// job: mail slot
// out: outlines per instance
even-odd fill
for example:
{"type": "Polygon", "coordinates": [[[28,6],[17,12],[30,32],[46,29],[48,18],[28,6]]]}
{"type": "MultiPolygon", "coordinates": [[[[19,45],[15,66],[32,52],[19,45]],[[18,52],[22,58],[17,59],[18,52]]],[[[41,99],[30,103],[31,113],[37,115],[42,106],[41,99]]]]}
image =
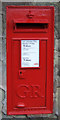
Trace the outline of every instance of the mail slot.
{"type": "Polygon", "coordinates": [[[47,32],[48,27],[48,23],[15,23],[14,28],[14,32],[24,32],[22,31],[26,32],[30,32],[28,31],[36,32],[34,31],[38,32],[38,31],[43,32],[41,31],[46,32],[47,32]],[[39,30],[37,30],[37,29],[38,29],[39,30]]]}
{"type": "Polygon", "coordinates": [[[7,37],[7,114],[10,115],[30,114],[45,114],[52,113],[53,111],[53,62],[54,44],[54,7],[44,6],[7,6],[7,11],[6,9],[7,17],[7,23],[6,21],[7,27],[7,33],[6,31],[7,37]]]}

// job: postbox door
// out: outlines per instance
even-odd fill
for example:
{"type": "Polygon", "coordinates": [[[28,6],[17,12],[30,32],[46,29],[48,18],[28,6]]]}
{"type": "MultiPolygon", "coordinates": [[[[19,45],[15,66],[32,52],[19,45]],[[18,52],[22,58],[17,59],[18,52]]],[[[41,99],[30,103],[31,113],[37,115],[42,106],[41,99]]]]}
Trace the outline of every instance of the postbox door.
{"type": "Polygon", "coordinates": [[[46,74],[47,62],[46,64],[47,60],[47,40],[38,39],[40,40],[34,39],[32,39],[28,38],[30,39],[25,40],[27,39],[14,40],[12,42],[12,51],[13,49],[12,56],[12,64],[13,62],[12,66],[13,70],[14,71],[12,77],[13,75],[13,79],[14,93],[14,107],[22,109],[20,108],[31,108],[29,109],[38,107],[40,108],[41,107],[45,107],[46,105],[46,100],[45,102],[46,98],[45,99],[46,95],[46,74]]]}

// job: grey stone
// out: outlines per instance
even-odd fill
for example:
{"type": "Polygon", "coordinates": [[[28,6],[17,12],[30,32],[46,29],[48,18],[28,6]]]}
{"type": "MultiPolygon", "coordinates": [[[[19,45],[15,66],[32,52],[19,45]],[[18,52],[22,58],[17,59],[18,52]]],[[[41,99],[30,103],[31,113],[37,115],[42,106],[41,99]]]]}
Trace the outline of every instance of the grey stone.
{"type": "Polygon", "coordinates": [[[56,89],[58,89],[58,111],[60,117],[60,87],[56,89]]]}
{"type": "Polygon", "coordinates": [[[0,39],[2,35],[2,15],[0,15],[0,39]]]}
{"type": "Polygon", "coordinates": [[[60,76],[60,68],[58,71],[58,76],[60,76]]]}
{"type": "Polygon", "coordinates": [[[0,0],[0,15],[2,12],[2,2],[0,0]]]}
{"type": "Polygon", "coordinates": [[[2,61],[0,61],[0,86],[2,86],[2,61]]]}
{"type": "Polygon", "coordinates": [[[2,104],[2,90],[0,88],[0,112],[1,114],[2,104]]]}
{"type": "Polygon", "coordinates": [[[2,61],[2,41],[0,37],[0,61],[2,61]]]}
{"type": "Polygon", "coordinates": [[[2,112],[5,116],[7,113],[7,108],[6,101],[7,103],[6,97],[6,93],[5,91],[4,99],[2,101],[2,112]]]}
{"type": "Polygon", "coordinates": [[[0,120],[2,117],[2,101],[4,98],[4,90],[1,89],[1,86],[0,88],[0,120]]]}
{"type": "MultiPolygon", "coordinates": [[[[48,0],[41,0],[43,1],[39,0],[23,0],[23,2],[48,2],[48,0]]],[[[16,2],[16,0],[2,0],[2,2],[16,2]]],[[[22,2],[22,0],[17,0],[17,2],[22,2]]],[[[54,2],[54,0],[49,0],[49,2],[54,2]]],[[[59,0],[55,0],[55,2],[59,2],[59,0]]]]}
{"type": "Polygon", "coordinates": [[[58,57],[58,65],[60,69],[60,57],[58,57]]]}
{"type": "Polygon", "coordinates": [[[58,46],[58,50],[60,53],[60,40],[59,38],[58,46]]]}
{"type": "Polygon", "coordinates": [[[57,75],[57,87],[60,87],[60,76],[57,75]]]}

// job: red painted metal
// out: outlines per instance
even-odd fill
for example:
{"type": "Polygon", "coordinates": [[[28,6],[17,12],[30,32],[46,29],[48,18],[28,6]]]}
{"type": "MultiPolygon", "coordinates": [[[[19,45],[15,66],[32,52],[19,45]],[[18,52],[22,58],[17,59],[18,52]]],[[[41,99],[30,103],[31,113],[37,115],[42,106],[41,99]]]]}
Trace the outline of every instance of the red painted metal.
{"type": "Polygon", "coordinates": [[[53,111],[53,62],[54,44],[54,7],[46,6],[7,6],[7,46],[7,114],[10,115],[29,114],[39,114],[52,113],[53,111]],[[21,41],[24,40],[39,40],[39,67],[21,67],[21,41]]]}

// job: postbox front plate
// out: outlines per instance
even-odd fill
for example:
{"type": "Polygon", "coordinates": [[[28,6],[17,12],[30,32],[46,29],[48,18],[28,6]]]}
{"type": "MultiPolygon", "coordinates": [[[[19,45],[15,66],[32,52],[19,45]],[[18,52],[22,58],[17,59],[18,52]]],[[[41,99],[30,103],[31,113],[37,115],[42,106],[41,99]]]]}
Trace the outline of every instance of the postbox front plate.
{"type": "Polygon", "coordinates": [[[7,6],[7,114],[10,115],[29,114],[38,114],[52,113],[53,111],[53,59],[54,41],[54,7],[50,7],[46,6],[45,7],[37,6],[7,6]]]}

